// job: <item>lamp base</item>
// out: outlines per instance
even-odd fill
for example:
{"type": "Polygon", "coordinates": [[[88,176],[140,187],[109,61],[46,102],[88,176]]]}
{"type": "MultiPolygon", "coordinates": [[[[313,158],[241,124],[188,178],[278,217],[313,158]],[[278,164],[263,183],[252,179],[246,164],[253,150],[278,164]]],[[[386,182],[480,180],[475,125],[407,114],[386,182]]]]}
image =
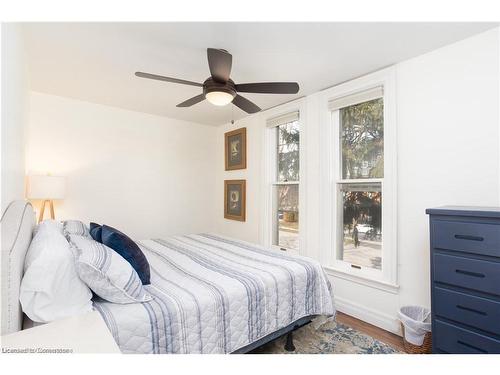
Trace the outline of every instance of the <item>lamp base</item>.
{"type": "Polygon", "coordinates": [[[46,204],[48,203],[50,207],[50,209],[51,219],[55,219],[54,209],[53,202],[52,200],[44,200],[42,205],[41,208],[38,223],[41,223],[43,220],[44,213],[46,204]]]}

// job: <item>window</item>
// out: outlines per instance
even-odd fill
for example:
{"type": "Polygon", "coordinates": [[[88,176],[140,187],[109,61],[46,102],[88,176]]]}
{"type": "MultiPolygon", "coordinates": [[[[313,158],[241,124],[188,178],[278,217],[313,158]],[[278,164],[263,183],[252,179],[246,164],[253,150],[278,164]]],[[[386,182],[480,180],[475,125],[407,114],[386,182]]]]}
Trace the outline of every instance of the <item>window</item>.
{"type": "Polygon", "coordinates": [[[348,180],[351,179],[383,178],[383,98],[373,100],[353,105],[340,109],[340,134],[342,153],[341,157],[342,165],[342,179],[348,180]]]}
{"type": "Polygon", "coordinates": [[[347,262],[355,266],[359,266],[373,268],[380,270],[381,266],[382,251],[381,244],[382,233],[381,222],[381,213],[382,195],[380,183],[366,184],[358,184],[340,183],[339,185],[341,208],[340,207],[342,219],[339,225],[342,225],[342,242],[339,247],[340,250],[337,255],[339,259],[347,262]]]}
{"type": "Polygon", "coordinates": [[[326,269],[336,276],[386,290],[396,291],[398,279],[397,254],[397,194],[396,77],[394,68],[388,68],[325,90],[321,98],[324,107],[329,110],[319,124],[321,130],[320,147],[320,187],[319,192],[322,204],[319,217],[319,241],[321,261],[326,269]]]}
{"type": "Polygon", "coordinates": [[[298,111],[272,120],[268,120],[268,126],[271,127],[270,131],[273,132],[274,148],[275,171],[273,180],[271,184],[272,194],[272,244],[284,250],[288,250],[299,251],[299,192],[300,170],[300,127],[298,119],[298,111]]]}
{"type": "Polygon", "coordinates": [[[383,262],[383,234],[382,221],[384,205],[384,193],[383,189],[384,175],[384,102],[382,88],[377,88],[329,102],[333,118],[333,124],[338,126],[334,130],[337,134],[334,147],[339,150],[338,158],[334,161],[335,165],[336,215],[337,248],[336,255],[337,260],[348,264],[351,268],[381,271],[383,262]]]}

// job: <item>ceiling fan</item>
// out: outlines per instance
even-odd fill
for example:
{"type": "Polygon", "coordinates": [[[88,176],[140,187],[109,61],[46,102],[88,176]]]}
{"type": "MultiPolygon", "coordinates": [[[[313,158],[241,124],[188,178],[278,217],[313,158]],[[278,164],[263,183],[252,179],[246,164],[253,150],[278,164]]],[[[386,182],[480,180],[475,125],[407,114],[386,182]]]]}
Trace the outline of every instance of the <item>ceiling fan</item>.
{"type": "Polygon", "coordinates": [[[240,92],[274,94],[296,94],[299,90],[299,85],[295,82],[274,82],[252,83],[236,84],[230,79],[230,75],[232,64],[232,55],[225,50],[219,49],[208,48],[207,51],[208,62],[211,76],[201,83],[147,73],[141,72],[136,72],[135,75],[139,77],[175,83],[201,87],[203,88],[203,93],[187,100],[177,105],[177,107],[189,107],[206,99],[211,103],[218,106],[223,106],[232,103],[247,113],[255,113],[261,110],[258,106],[249,100],[238,94],[240,92]]]}

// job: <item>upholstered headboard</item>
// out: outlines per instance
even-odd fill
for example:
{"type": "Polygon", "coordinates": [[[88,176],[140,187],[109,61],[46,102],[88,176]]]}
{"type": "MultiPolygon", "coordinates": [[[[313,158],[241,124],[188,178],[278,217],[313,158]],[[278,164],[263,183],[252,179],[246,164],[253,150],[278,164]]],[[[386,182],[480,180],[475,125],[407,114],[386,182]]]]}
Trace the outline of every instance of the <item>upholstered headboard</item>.
{"type": "Polygon", "coordinates": [[[19,200],[11,202],[2,215],[1,220],[1,320],[1,333],[2,335],[18,331],[22,329],[22,325],[23,315],[19,301],[20,284],[23,274],[25,256],[31,241],[35,224],[35,217],[32,205],[28,202],[19,200]]]}

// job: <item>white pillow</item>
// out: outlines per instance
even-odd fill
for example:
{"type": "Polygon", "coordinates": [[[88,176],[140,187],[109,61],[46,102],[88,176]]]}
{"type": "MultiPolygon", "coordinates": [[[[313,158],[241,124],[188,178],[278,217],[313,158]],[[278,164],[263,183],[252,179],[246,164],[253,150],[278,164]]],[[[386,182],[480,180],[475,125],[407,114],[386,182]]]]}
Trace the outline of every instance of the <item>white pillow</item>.
{"type": "Polygon", "coordinates": [[[89,229],[84,223],[78,220],[67,220],[62,222],[64,235],[67,237],[70,235],[76,235],[85,236],[91,238],[90,234],[89,229]]]}
{"type": "Polygon", "coordinates": [[[61,228],[51,222],[43,222],[38,228],[28,250],[25,261],[25,270],[20,289],[20,303],[25,314],[33,321],[43,323],[92,311],[92,294],[90,290],[80,279],[76,271],[75,258],[67,240],[61,232],[61,228]]]}
{"type": "Polygon", "coordinates": [[[37,236],[36,235],[40,229],[47,227],[56,231],[62,234],[63,234],[63,224],[59,221],[54,220],[50,219],[45,219],[47,220],[44,220],[34,228],[33,235],[33,236],[37,236]]]}
{"type": "Polygon", "coordinates": [[[77,267],[77,271],[80,277],[97,295],[106,300],[112,302],[122,304],[141,302],[146,302],[152,299],[143,287],[142,283],[137,273],[127,260],[112,249],[98,242],[84,236],[70,235],[70,243],[78,251],[77,267]]]}

